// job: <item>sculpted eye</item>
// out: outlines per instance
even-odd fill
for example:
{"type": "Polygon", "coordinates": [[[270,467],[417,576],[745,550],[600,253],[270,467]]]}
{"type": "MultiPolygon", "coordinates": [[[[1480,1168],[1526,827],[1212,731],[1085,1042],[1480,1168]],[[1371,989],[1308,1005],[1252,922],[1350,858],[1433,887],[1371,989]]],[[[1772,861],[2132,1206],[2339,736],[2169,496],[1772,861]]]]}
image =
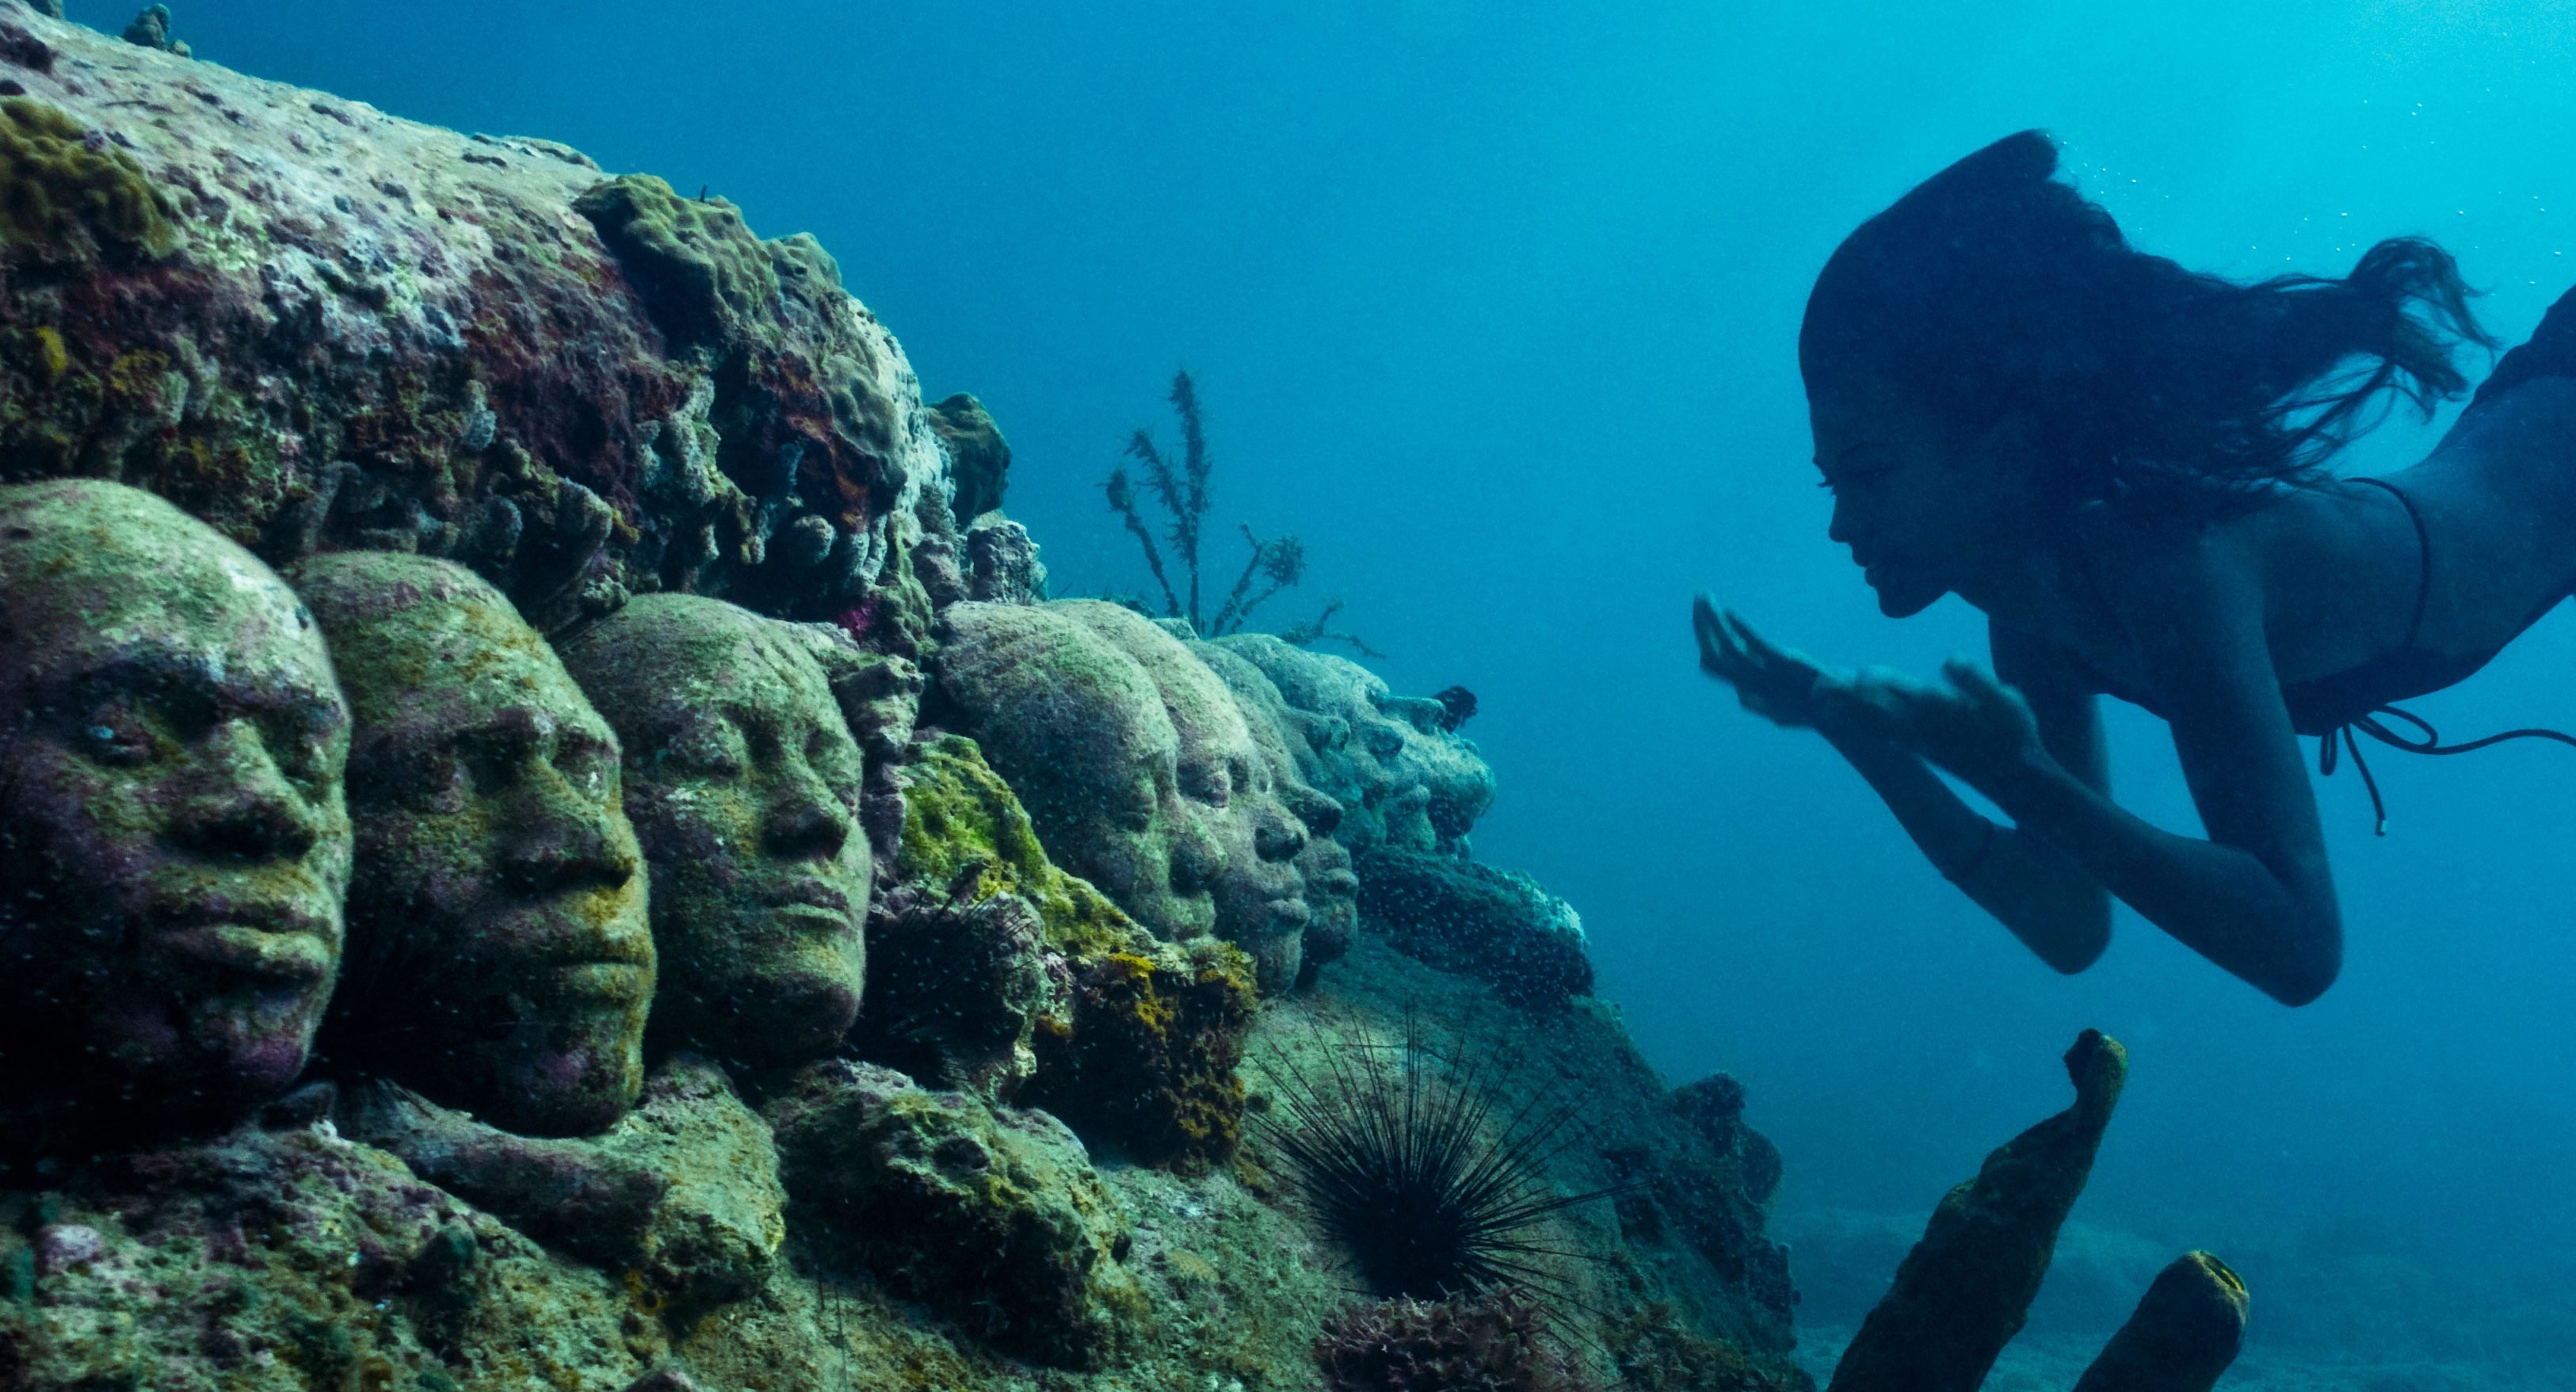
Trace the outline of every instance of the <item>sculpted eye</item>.
{"type": "Polygon", "coordinates": [[[102,763],[120,766],[130,766],[145,762],[154,754],[152,734],[142,718],[128,707],[120,703],[102,706],[91,714],[80,729],[79,744],[87,756],[102,763]]]}

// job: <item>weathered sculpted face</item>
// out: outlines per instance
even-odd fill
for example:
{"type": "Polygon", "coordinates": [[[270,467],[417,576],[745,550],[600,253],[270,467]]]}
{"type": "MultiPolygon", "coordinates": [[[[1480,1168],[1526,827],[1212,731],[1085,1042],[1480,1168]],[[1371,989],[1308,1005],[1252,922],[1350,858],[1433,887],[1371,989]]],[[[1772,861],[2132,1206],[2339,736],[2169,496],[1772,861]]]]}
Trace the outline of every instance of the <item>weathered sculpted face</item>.
{"type": "MultiPolygon", "coordinates": [[[[0,1099],[37,1109],[38,1125],[78,1136],[142,1134],[227,1121],[282,1087],[302,1069],[339,960],[351,841],[341,782],[350,725],[319,630],[287,585],[249,554],[161,499],[114,483],[72,480],[0,488],[0,1099]]],[[[45,1140],[21,1133],[11,1149],[45,1140]]]]}
{"type": "Polygon", "coordinates": [[[626,804],[650,867],[652,918],[663,974],[653,1022],[656,1036],[725,1057],[772,1064],[810,1057],[831,1049],[857,1016],[863,989],[864,925],[872,878],[871,850],[856,821],[865,769],[821,665],[783,625],[722,601],[687,594],[639,597],[566,648],[567,663],[624,743],[626,804]]]}
{"type": "Polygon", "coordinates": [[[1225,849],[1184,802],[1179,771],[1180,738],[1154,684],[1132,657],[1056,605],[961,602],[942,612],[946,635],[937,658],[940,694],[954,708],[940,713],[972,737],[1022,800],[1052,860],[1097,885],[1116,904],[1160,936],[1176,940],[1204,935],[1217,924],[1214,887],[1226,863],[1225,849]]]}
{"type": "Polygon", "coordinates": [[[606,1128],[633,1102],[642,1081],[641,1042],[656,969],[636,840],[622,809],[618,743],[549,648],[499,592],[459,565],[411,555],[369,552],[319,556],[297,568],[296,585],[323,625],[355,718],[348,798],[359,850],[350,899],[350,950],[324,1045],[334,1057],[374,1069],[507,1129],[535,1134],[578,1134],[606,1128]]]}
{"type": "Polygon", "coordinates": [[[1219,847],[1222,858],[1210,883],[1217,932],[1254,955],[1264,989],[1277,990],[1294,983],[1300,963],[1301,940],[1310,915],[1298,859],[1307,842],[1306,826],[1281,798],[1273,767],[1257,745],[1236,697],[1223,681],[1180,640],[1134,610],[1101,601],[1075,600],[1048,606],[1071,616],[1131,657],[1150,679],[1177,734],[1176,769],[1182,813],[1219,847]]]}

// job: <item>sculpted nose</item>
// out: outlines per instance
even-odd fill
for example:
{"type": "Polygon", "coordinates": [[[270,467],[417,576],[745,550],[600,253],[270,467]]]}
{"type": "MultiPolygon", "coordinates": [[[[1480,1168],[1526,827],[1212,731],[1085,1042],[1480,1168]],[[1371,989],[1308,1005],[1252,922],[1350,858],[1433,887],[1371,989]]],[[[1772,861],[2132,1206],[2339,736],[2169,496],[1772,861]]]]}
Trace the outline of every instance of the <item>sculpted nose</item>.
{"type": "Polygon", "coordinates": [[[590,885],[613,888],[625,884],[638,870],[631,834],[620,824],[613,810],[581,796],[561,774],[546,764],[532,775],[528,792],[511,811],[513,825],[501,859],[501,873],[511,888],[521,893],[544,894],[590,885]]]}
{"type": "Polygon", "coordinates": [[[805,770],[793,777],[767,815],[763,830],[765,844],[771,854],[788,858],[834,859],[838,856],[855,826],[851,812],[820,778],[805,770]]]}
{"type": "Polygon", "coordinates": [[[209,733],[200,753],[197,786],[180,802],[172,829],[178,844],[200,854],[257,860],[302,858],[318,841],[321,829],[317,812],[282,775],[254,726],[236,719],[224,723],[209,733]]]}
{"type": "Polygon", "coordinates": [[[1835,500],[1829,521],[1828,538],[1831,543],[1848,545],[1855,540],[1855,530],[1850,515],[1848,502],[1839,496],[1835,500]]]}
{"type": "Polygon", "coordinates": [[[1305,829],[1289,816],[1265,813],[1256,825],[1254,838],[1256,854],[1264,861],[1279,862],[1293,860],[1304,848],[1307,838],[1305,829]]]}
{"type": "Polygon", "coordinates": [[[1169,881],[1174,891],[1184,894],[1202,893],[1216,882],[1225,867],[1225,852],[1213,837],[1191,817],[1184,815],[1174,819],[1169,881]]]}

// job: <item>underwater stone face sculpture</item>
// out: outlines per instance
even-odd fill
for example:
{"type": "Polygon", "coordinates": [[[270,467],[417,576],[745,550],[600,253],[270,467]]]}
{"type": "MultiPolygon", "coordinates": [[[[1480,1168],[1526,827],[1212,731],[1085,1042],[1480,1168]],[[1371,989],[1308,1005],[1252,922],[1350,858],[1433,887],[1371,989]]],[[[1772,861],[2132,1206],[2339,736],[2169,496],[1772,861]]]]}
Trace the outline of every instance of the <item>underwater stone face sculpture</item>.
{"type": "Polygon", "coordinates": [[[1202,641],[1189,644],[1190,651],[1232,691],[1261,758],[1268,769],[1273,792],[1309,833],[1294,861],[1303,880],[1309,916],[1303,936],[1300,981],[1311,977],[1319,966],[1344,956],[1356,927],[1358,883],[1350,852],[1335,838],[1346,813],[1342,803],[1308,783],[1293,752],[1305,746],[1302,729],[1276,687],[1258,668],[1225,647],[1202,641]]]}
{"type": "Polygon", "coordinates": [[[347,960],[322,1043],[333,1060],[371,1069],[512,1131],[544,1136],[604,1130],[633,1103],[642,1082],[641,1039],[656,972],[637,842],[622,809],[618,742],[547,645],[499,592],[460,565],[402,553],[356,552],[315,556],[292,576],[323,626],[354,716],[349,802],[358,841],[347,960]]]}
{"type": "Polygon", "coordinates": [[[624,798],[651,873],[651,907],[662,978],[652,1024],[655,1036],[723,1057],[764,1064],[791,1062],[825,1053],[851,1028],[864,986],[864,927],[873,874],[871,847],[857,824],[865,766],[822,667],[799,633],[730,603],[688,594],[638,597],[565,648],[566,662],[627,749],[624,798]]]}
{"type": "Polygon", "coordinates": [[[1216,930],[1254,957],[1263,991],[1274,992],[1292,986],[1301,969],[1303,936],[1311,916],[1299,862],[1308,840],[1306,825],[1279,796],[1272,764],[1263,757],[1235,696],[1225,683],[1181,641],[1149,619],[1117,604],[1075,599],[1050,606],[1068,614],[1135,660],[1153,683],[1178,736],[1176,764],[1182,809],[1218,845],[1224,857],[1211,884],[1216,930]]]}
{"type": "Polygon", "coordinates": [[[1214,641],[1258,669],[1273,682],[1306,739],[1300,764],[1309,782],[1344,804],[1348,819],[1337,834],[1353,850],[1381,844],[1407,849],[1455,852],[1493,797],[1492,772],[1472,743],[1443,726],[1449,714],[1436,699],[1394,697],[1381,679],[1358,664],[1337,656],[1307,651],[1268,634],[1236,634],[1214,641]]]}
{"type": "Polygon", "coordinates": [[[1225,865],[1225,849],[1183,802],[1179,770],[1181,739],[1153,681],[1134,659],[1060,607],[962,601],[943,612],[944,638],[936,663],[939,702],[926,712],[971,736],[1024,804],[1051,860],[1094,884],[1121,908],[1159,936],[1177,940],[1205,935],[1218,921],[1213,889],[1225,865]]]}
{"type": "Polygon", "coordinates": [[[280,1089],[302,1070],[338,964],[352,840],[341,787],[350,724],[320,633],[287,585],[250,554],[158,497],[114,483],[68,480],[0,488],[0,1108],[19,1112],[1,1149],[17,1152],[225,1123],[280,1089]]]}

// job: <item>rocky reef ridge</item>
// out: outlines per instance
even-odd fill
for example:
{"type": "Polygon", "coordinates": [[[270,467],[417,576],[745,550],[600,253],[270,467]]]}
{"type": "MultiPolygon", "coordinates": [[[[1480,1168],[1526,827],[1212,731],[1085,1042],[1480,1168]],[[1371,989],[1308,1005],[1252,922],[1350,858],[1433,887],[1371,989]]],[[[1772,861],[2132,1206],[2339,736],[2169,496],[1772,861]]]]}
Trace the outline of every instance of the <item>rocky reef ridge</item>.
{"type": "Polygon", "coordinates": [[[1107,603],[1049,600],[1034,538],[1000,512],[1011,452],[973,397],[927,403],[901,349],[811,237],[758,238],[736,208],[537,139],[457,134],[93,32],[0,0],[0,682],[0,1279],[0,1388],[306,1389],[1296,1388],[1390,1386],[1794,1388],[1789,1264],[1762,1224],[1781,1165],[1724,1077],[1669,1090],[1596,998],[1574,909],[1470,850],[1494,777],[1447,702],[1396,695],[1362,666],[1259,634],[1199,635],[1107,603]],[[1455,1089],[1539,1215],[1501,1230],[1511,1285],[1373,1289],[1287,1136],[1282,1086],[1400,1046],[1408,1086],[1455,1089]],[[1569,1143],[1514,1151],[1500,1119],[1571,1100],[1569,1143]]]}

